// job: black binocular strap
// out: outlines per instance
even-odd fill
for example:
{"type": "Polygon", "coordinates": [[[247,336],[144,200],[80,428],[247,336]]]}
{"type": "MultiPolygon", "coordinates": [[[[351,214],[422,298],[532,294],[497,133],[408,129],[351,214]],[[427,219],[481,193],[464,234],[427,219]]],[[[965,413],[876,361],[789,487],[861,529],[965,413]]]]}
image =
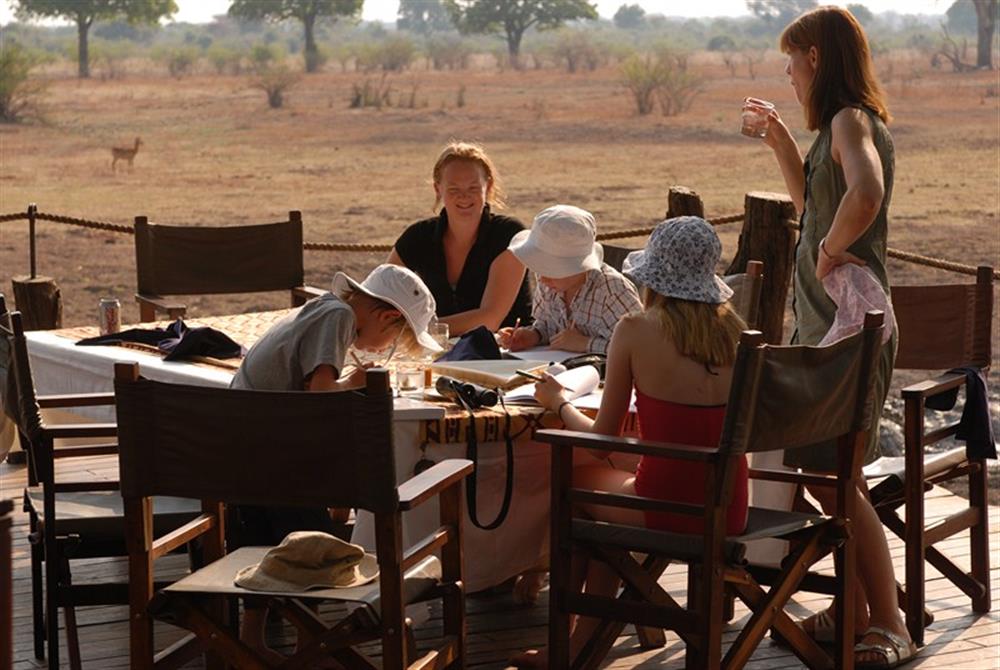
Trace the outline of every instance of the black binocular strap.
{"type": "Polygon", "coordinates": [[[510,434],[511,417],[500,395],[500,402],[505,414],[505,423],[504,434],[506,445],[506,480],[503,501],[495,519],[487,525],[479,521],[477,506],[478,454],[478,442],[474,410],[460,393],[458,398],[461,405],[468,411],[469,421],[466,434],[467,442],[466,458],[474,463],[474,472],[466,481],[466,496],[469,519],[477,527],[484,530],[492,530],[500,526],[508,514],[512,498],[514,475],[513,442],[510,434]]]}

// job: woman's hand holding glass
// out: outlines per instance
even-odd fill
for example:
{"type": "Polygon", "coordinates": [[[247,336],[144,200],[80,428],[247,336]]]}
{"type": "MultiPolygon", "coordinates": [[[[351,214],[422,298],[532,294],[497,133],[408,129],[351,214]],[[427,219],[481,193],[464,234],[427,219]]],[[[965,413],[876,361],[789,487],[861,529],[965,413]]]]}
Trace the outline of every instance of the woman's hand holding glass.
{"type": "Polygon", "coordinates": [[[767,115],[767,129],[761,140],[772,149],[777,150],[784,145],[795,145],[795,141],[787,127],[776,110],[772,108],[767,115]]]}

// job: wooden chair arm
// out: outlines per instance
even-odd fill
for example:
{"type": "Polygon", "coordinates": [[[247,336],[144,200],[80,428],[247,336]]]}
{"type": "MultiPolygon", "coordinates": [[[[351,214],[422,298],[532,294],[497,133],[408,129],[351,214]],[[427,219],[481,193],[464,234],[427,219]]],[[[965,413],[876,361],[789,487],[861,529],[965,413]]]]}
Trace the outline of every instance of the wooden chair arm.
{"type": "Polygon", "coordinates": [[[151,320],[156,320],[156,312],[166,312],[171,319],[178,318],[182,318],[186,312],[186,305],[182,303],[169,301],[157,295],[145,295],[136,293],[135,298],[140,307],[140,314],[143,321],[147,322],[151,320]],[[149,316],[153,318],[146,318],[149,316]]]}
{"type": "Polygon", "coordinates": [[[212,530],[218,522],[214,515],[207,513],[202,513],[197,517],[168,533],[154,540],[151,549],[151,557],[154,561],[163,556],[190,542],[196,538],[212,530]]]}
{"type": "Polygon", "coordinates": [[[41,396],[37,397],[37,401],[40,408],[77,407],[107,405],[113,405],[115,402],[115,397],[113,393],[82,393],[78,394],[65,394],[41,396]]]}
{"type": "Polygon", "coordinates": [[[291,288],[291,292],[293,297],[293,304],[302,304],[296,301],[300,300],[303,302],[316,297],[324,295],[327,291],[322,289],[310,286],[299,286],[291,288]]]}
{"type": "Polygon", "coordinates": [[[957,373],[945,373],[934,378],[922,381],[908,386],[901,390],[903,399],[914,399],[927,398],[964,385],[966,381],[966,375],[957,373]]]}
{"type": "Polygon", "coordinates": [[[117,437],[117,425],[113,423],[81,423],[79,424],[68,424],[46,425],[44,429],[45,436],[51,439],[117,437]]]}
{"type": "Polygon", "coordinates": [[[437,495],[445,489],[461,481],[473,471],[473,463],[466,459],[449,459],[438,463],[425,471],[406,481],[397,488],[400,501],[399,506],[402,511],[408,511],[437,495]]]}
{"type": "Polygon", "coordinates": [[[610,436],[584,432],[555,429],[545,429],[534,432],[534,440],[548,443],[556,447],[574,447],[594,449],[602,451],[629,453],[687,460],[708,462],[722,460],[717,447],[708,447],[639,440],[635,438],[610,436]]]}

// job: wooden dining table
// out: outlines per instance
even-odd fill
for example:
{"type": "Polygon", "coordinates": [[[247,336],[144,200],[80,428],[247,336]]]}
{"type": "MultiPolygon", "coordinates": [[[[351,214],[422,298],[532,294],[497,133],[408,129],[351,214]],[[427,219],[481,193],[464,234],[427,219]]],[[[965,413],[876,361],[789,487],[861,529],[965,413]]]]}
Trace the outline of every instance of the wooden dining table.
{"type": "MultiPolygon", "coordinates": [[[[541,425],[555,426],[554,418],[537,407],[511,406],[511,433],[514,445],[513,493],[507,519],[493,531],[476,528],[466,517],[464,527],[465,583],[469,592],[496,586],[523,572],[547,563],[549,490],[549,459],[547,447],[531,441],[532,429],[541,425]]],[[[149,345],[77,346],[78,340],[98,334],[96,328],[81,327],[49,331],[31,331],[27,336],[33,376],[38,394],[112,392],[114,363],[121,361],[138,361],[143,376],[163,382],[220,387],[228,387],[240,359],[219,360],[204,358],[170,362],[149,345]]],[[[397,479],[400,483],[413,476],[417,465],[466,455],[466,432],[469,416],[452,403],[426,400],[412,395],[395,398],[393,425],[397,479]]],[[[507,476],[504,434],[506,419],[502,412],[485,409],[475,412],[475,423],[479,444],[477,462],[478,478],[477,503],[480,519],[493,520],[502,499],[507,476]]],[[[220,330],[248,349],[269,327],[292,311],[286,310],[190,319],[186,323],[189,327],[208,326],[220,330]]],[[[403,537],[408,546],[438,526],[437,503],[421,506],[404,517],[403,537]]],[[[79,414],[50,416],[48,420],[114,421],[114,407],[79,408],[79,414]]],[[[362,510],[357,515],[353,540],[368,549],[374,549],[374,532],[371,516],[362,510]]],[[[162,323],[125,326],[147,328],[166,325],[162,323]]]]}

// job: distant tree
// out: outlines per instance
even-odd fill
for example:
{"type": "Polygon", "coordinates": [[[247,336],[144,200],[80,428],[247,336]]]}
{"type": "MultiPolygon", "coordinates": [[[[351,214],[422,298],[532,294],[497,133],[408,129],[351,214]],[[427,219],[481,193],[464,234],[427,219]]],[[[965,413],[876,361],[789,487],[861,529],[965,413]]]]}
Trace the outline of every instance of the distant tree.
{"type": "Polygon", "coordinates": [[[315,28],[317,20],[325,18],[336,20],[341,17],[353,17],[359,15],[364,0],[266,0],[233,0],[228,13],[235,18],[258,21],[266,20],[279,21],[293,18],[303,22],[305,45],[304,53],[306,73],[312,73],[318,70],[321,60],[315,37],[315,28]]]}
{"type": "Polygon", "coordinates": [[[857,20],[862,26],[867,27],[872,23],[875,17],[871,10],[862,4],[848,4],[847,9],[857,20]]]}
{"type": "Polygon", "coordinates": [[[708,51],[733,51],[736,47],[735,41],[728,35],[714,35],[709,41],[706,47],[708,51]]]}
{"type": "Polygon", "coordinates": [[[463,34],[480,33],[484,34],[503,33],[506,39],[508,55],[514,67],[520,68],[519,54],[522,38],[527,30],[532,27],[542,30],[558,28],[566,22],[579,19],[597,19],[596,6],[584,0],[445,0],[445,5],[451,16],[453,22],[463,34]]]}
{"type": "Polygon", "coordinates": [[[753,14],[770,24],[782,26],[789,23],[803,13],[819,6],[818,0],[746,0],[746,6],[753,14]]]}
{"type": "Polygon", "coordinates": [[[448,12],[440,0],[400,0],[396,23],[399,30],[405,30],[423,35],[428,35],[434,32],[445,32],[451,30],[453,26],[448,12]]]}
{"type": "Polygon", "coordinates": [[[112,20],[119,17],[124,17],[131,23],[156,23],[160,19],[171,15],[178,10],[174,0],[14,0],[14,7],[18,16],[24,18],[44,17],[65,19],[76,23],[78,35],[78,77],[87,79],[90,75],[88,39],[90,28],[95,20],[112,20]]]}
{"type": "Polygon", "coordinates": [[[977,67],[992,69],[992,43],[998,15],[999,0],[974,0],[977,17],[977,67]]]}
{"type": "Polygon", "coordinates": [[[972,34],[976,32],[977,28],[977,11],[974,3],[969,0],[956,0],[945,12],[947,26],[950,32],[958,34],[972,34]]]}
{"type": "Polygon", "coordinates": [[[614,14],[613,21],[619,29],[632,30],[640,28],[645,24],[645,10],[637,4],[622,4],[614,14]]]}

